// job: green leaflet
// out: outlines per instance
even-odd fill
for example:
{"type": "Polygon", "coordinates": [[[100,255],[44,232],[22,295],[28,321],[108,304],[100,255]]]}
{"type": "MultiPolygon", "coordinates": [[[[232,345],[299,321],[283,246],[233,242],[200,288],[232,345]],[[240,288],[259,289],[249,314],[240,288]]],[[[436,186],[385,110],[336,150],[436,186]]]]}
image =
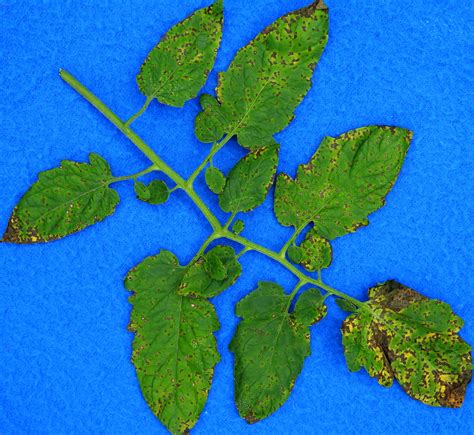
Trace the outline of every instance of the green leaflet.
{"type": "Polygon", "coordinates": [[[242,220],[238,219],[233,223],[232,229],[233,233],[238,235],[239,234],[243,231],[245,227],[245,223],[242,220]]]}
{"type": "Polygon", "coordinates": [[[212,192],[216,194],[220,194],[223,190],[226,182],[226,179],[222,172],[216,167],[208,167],[205,173],[205,177],[206,183],[209,188],[212,192]]]}
{"type": "Polygon", "coordinates": [[[242,268],[237,260],[234,249],[229,246],[217,246],[199,258],[199,259],[189,266],[179,287],[178,294],[189,296],[213,297],[230,287],[237,279],[241,273],[242,268]]]}
{"type": "Polygon", "coordinates": [[[332,248],[330,242],[317,234],[314,230],[314,228],[311,228],[306,235],[304,240],[301,245],[303,252],[303,258],[301,262],[302,265],[306,270],[311,271],[321,270],[328,267],[331,263],[332,259],[332,248]]]}
{"type": "Polygon", "coordinates": [[[251,210],[263,203],[268,192],[273,182],[278,162],[278,145],[274,145],[265,147],[250,152],[235,165],[228,174],[226,184],[223,191],[219,196],[219,203],[222,209],[226,212],[246,212],[251,210]]]}
{"type": "Polygon", "coordinates": [[[412,132],[402,128],[383,126],[369,126],[350,131],[336,138],[327,137],[323,139],[317,151],[308,164],[300,165],[295,181],[285,174],[278,175],[276,186],[274,210],[278,220],[282,225],[295,227],[300,230],[313,221],[316,234],[330,240],[356,230],[360,227],[368,224],[367,216],[384,205],[385,197],[391,189],[399,173],[412,137],[412,132]]]}
{"type": "Polygon", "coordinates": [[[301,295],[296,304],[293,313],[294,318],[300,323],[305,326],[310,326],[322,320],[327,315],[327,308],[324,304],[324,297],[318,289],[314,288],[310,288],[301,295]]]}
{"type": "Polygon", "coordinates": [[[128,273],[125,282],[126,289],[134,292],[129,301],[133,306],[129,328],[134,334],[132,359],[143,395],[152,411],[173,434],[184,433],[194,426],[206,402],[213,375],[214,366],[219,360],[214,333],[220,326],[213,306],[207,299],[182,297],[176,292],[184,276],[185,268],[181,267],[176,257],[168,251],[162,251],[157,255],[146,259],[128,273]]]}
{"type": "Polygon", "coordinates": [[[466,388],[472,377],[472,368],[471,347],[459,337],[458,333],[463,324],[462,319],[455,315],[448,304],[437,300],[431,300],[413,290],[394,281],[388,281],[369,290],[369,301],[366,307],[360,309],[346,319],[342,325],[343,343],[348,367],[353,372],[365,367],[370,376],[376,377],[381,385],[390,386],[395,378],[410,396],[428,405],[450,407],[460,407],[464,399],[466,388]]]}
{"type": "Polygon", "coordinates": [[[81,230],[99,221],[112,214],[119,201],[119,197],[116,191],[108,187],[113,180],[108,163],[96,153],[90,153],[89,158],[90,163],[80,163],[66,160],[61,162],[60,167],[45,171],[38,175],[38,179],[23,196],[13,211],[2,241],[21,244],[28,243],[46,242],[58,239],[81,230]]]}
{"type": "Polygon", "coordinates": [[[238,52],[227,71],[219,74],[219,82],[216,90],[217,100],[208,95],[202,96],[201,103],[203,110],[197,117],[195,123],[196,136],[203,142],[213,142],[218,140],[225,134],[236,135],[240,145],[249,149],[255,149],[273,143],[272,136],[287,127],[293,118],[293,112],[309,90],[314,69],[325,47],[328,36],[328,10],[322,0],[317,0],[308,6],[283,16],[265,29],[252,41],[238,52]]]}
{"type": "Polygon", "coordinates": [[[195,97],[205,82],[209,73],[213,67],[218,48],[222,37],[223,11],[222,0],[217,0],[213,5],[200,9],[184,20],[170,29],[148,55],[137,77],[137,83],[141,92],[150,99],[155,98],[162,103],[176,107],[182,107],[185,102],[195,97]]]}
{"type": "Polygon", "coordinates": [[[296,245],[293,245],[288,248],[287,254],[289,259],[294,263],[298,264],[302,261],[303,257],[303,251],[301,247],[296,245]]]}
{"type": "Polygon", "coordinates": [[[243,319],[238,326],[229,348],[235,355],[235,401],[240,415],[250,423],[254,423],[272,414],[286,401],[303,366],[304,359],[310,354],[310,335],[308,326],[324,317],[326,309],[322,303],[321,295],[314,289],[302,295],[296,305],[294,313],[288,312],[291,300],[279,285],[269,282],[261,282],[256,290],[237,303],[236,314],[243,319]]]}
{"type": "Polygon", "coordinates": [[[134,189],[138,199],[145,202],[156,205],[166,202],[169,196],[169,191],[168,187],[164,181],[158,180],[153,180],[147,185],[137,180],[134,185],[134,189]]]}
{"type": "Polygon", "coordinates": [[[306,235],[304,240],[300,246],[291,246],[292,249],[288,251],[290,260],[297,264],[301,264],[307,271],[314,271],[321,270],[328,267],[331,263],[332,259],[332,248],[330,242],[317,234],[313,227],[311,228],[306,235]]]}

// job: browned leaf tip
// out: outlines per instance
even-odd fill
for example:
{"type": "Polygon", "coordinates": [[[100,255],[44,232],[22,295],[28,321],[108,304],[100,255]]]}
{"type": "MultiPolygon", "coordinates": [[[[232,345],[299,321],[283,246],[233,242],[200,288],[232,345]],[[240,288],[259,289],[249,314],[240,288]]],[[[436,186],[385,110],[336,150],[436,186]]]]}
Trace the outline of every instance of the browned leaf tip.
{"type": "Polygon", "coordinates": [[[17,218],[14,210],[10,218],[6,229],[0,242],[8,243],[23,244],[31,244],[45,242],[49,240],[45,240],[43,237],[39,236],[35,229],[31,229],[26,232],[20,231],[20,227],[18,218],[17,218]]]}
{"type": "Polygon", "coordinates": [[[253,412],[249,412],[248,414],[244,416],[245,421],[249,424],[254,424],[260,421],[260,419],[256,418],[256,417],[253,412]]]}

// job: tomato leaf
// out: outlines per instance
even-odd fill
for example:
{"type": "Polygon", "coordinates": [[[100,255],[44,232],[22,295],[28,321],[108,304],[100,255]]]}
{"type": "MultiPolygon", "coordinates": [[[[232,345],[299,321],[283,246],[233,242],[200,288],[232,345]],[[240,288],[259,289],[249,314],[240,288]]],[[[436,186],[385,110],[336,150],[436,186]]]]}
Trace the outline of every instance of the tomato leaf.
{"type": "Polygon", "coordinates": [[[466,388],[472,377],[472,366],[471,347],[457,334],[463,325],[462,319],[455,315],[449,305],[440,301],[430,299],[413,290],[394,281],[388,281],[369,290],[369,302],[345,320],[342,327],[343,342],[347,364],[351,371],[356,371],[363,367],[384,386],[391,386],[395,378],[408,395],[428,405],[456,408],[461,406],[464,399],[466,388]]]}
{"type": "Polygon", "coordinates": [[[306,292],[297,303],[294,314],[288,312],[291,300],[279,285],[269,282],[261,282],[256,290],[237,303],[236,314],[243,319],[238,326],[229,348],[234,354],[235,400],[239,414],[250,423],[254,423],[268,416],[277,410],[289,397],[295,381],[302,369],[304,360],[310,353],[310,335],[308,326],[324,317],[326,309],[322,303],[322,297],[315,289],[305,297],[306,292]]]}
{"type": "Polygon", "coordinates": [[[219,196],[219,203],[222,209],[227,212],[246,212],[255,208],[263,202],[273,182],[278,162],[278,147],[274,144],[273,146],[265,147],[252,151],[243,158],[232,168],[227,177],[226,184],[223,191],[219,196]]]}
{"type": "Polygon", "coordinates": [[[205,173],[205,177],[206,183],[209,188],[213,193],[218,194],[222,193],[226,182],[226,179],[222,172],[216,167],[208,167],[205,173]]]}
{"type": "Polygon", "coordinates": [[[252,41],[238,52],[227,71],[219,74],[217,90],[217,100],[207,94],[201,98],[202,112],[196,117],[195,130],[198,139],[204,142],[216,142],[225,134],[232,136],[236,135],[240,145],[249,149],[256,149],[273,143],[272,136],[287,127],[294,116],[293,112],[311,87],[311,77],[327,42],[328,34],[328,9],[321,0],[317,0],[310,5],[281,17],[265,29],[252,41]]]}
{"type": "Polygon", "coordinates": [[[148,55],[137,77],[137,83],[141,92],[149,98],[155,98],[162,103],[176,107],[182,107],[185,102],[195,97],[204,84],[213,66],[222,35],[223,15],[222,0],[217,0],[213,5],[198,10],[190,16],[170,29],[148,55]]]}
{"type": "Polygon", "coordinates": [[[285,174],[280,174],[276,182],[274,211],[279,222],[283,225],[301,229],[313,221],[315,233],[329,240],[354,231],[360,227],[368,224],[367,216],[384,205],[386,196],[394,185],[402,165],[413,134],[408,130],[396,127],[378,126],[369,126],[350,131],[336,138],[326,137],[308,164],[300,165],[295,180],[285,174]]]}
{"type": "Polygon", "coordinates": [[[42,172],[38,175],[38,179],[23,196],[13,211],[2,241],[21,244],[28,243],[46,242],[58,239],[81,230],[102,220],[113,213],[119,201],[118,192],[108,187],[113,180],[109,165],[104,159],[97,154],[92,153],[89,157],[90,163],[81,163],[63,160],[60,167],[42,172]]]}
{"type": "Polygon", "coordinates": [[[219,360],[214,333],[220,326],[213,306],[208,300],[201,298],[187,298],[177,294],[177,290],[184,276],[186,268],[180,266],[177,259],[171,252],[161,251],[158,255],[147,258],[129,272],[125,280],[125,287],[134,293],[129,300],[133,307],[129,329],[135,333],[132,358],[143,395],[151,410],[172,433],[183,433],[194,427],[205,404],[212,379],[215,365],[219,360]]]}

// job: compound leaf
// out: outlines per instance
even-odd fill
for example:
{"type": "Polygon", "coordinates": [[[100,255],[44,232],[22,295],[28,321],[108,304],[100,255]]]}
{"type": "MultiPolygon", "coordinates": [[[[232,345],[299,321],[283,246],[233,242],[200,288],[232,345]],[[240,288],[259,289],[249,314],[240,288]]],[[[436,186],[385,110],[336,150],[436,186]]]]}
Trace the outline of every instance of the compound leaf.
{"type": "Polygon", "coordinates": [[[216,167],[208,167],[205,173],[205,177],[206,183],[209,188],[213,193],[218,194],[222,193],[226,182],[226,179],[222,172],[216,167]]]}
{"type": "Polygon", "coordinates": [[[328,36],[328,10],[322,0],[317,0],[310,5],[281,17],[263,31],[252,41],[238,52],[227,71],[219,74],[219,82],[216,90],[217,100],[207,94],[201,98],[202,112],[196,117],[195,130],[198,139],[204,142],[213,142],[218,140],[225,134],[236,135],[240,145],[249,149],[255,149],[273,143],[272,136],[287,127],[293,118],[293,112],[304,97],[311,86],[311,78],[315,67],[325,47],[328,36]]]}
{"type": "Polygon", "coordinates": [[[291,300],[279,285],[269,282],[261,282],[256,290],[237,303],[236,314],[243,319],[238,326],[229,348],[235,355],[235,400],[239,414],[249,423],[254,423],[272,414],[286,401],[301,370],[305,359],[310,353],[310,334],[308,326],[323,316],[319,297],[312,292],[297,303],[296,314],[288,312],[291,300]],[[319,314],[309,306],[314,302],[319,309],[319,314]]]}
{"type": "Polygon", "coordinates": [[[38,175],[38,179],[23,196],[13,211],[2,241],[21,244],[28,243],[46,242],[58,239],[81,230],[105,218],[113,213],[119,201],[118,193],[108,187],[113,180],[108,163],[97,154],[91,153],[89,157],[90,163],[81,163],[70,161],[62,161],[60,167],[45,171],[38,175]]]}
{"type": "Polygon", "coordinates": [[[166,202],[169,196],[169,191],[168,187],[164,181],[160,180],[153,180],[147,185],[139,181],[135,181],[134,188],[137,198],[145,202],[156,205],[161,204],[166,202]]]}
{"type": "Polygon", "coordinates": [[[368,224],[367,216],[384,205],[385,197],[393,186],[399,173],[412,137],[412,132],[403,128],[383,126],[369,126],[350,131],[336,138],[327,137],[323,139],[317,151],[308,164],[300,165],[295,181],[285,174],[278,175],[275,191],[275,202],[274,209],[277,219],[282,225],[295,227],[301,229],[313,221],[315,233],[330,240],[356,230],[360,227],[368,224]]]}
{"type": "Polygon", "coordinates": [[[197,421],[206,401],[213,375],[214,366],[219,360],[214,333],[220,326],[213,306],[208,300],[201,298],[187,298],[177,294],[177,290],[184,276],[186,268],[180,266],[178,260],[171,252],[161,251],[158,255],[147,258],[128,273],[125,282],[126,289],[134,292],[129,301],[133,306],[129,328],[134,334],[132,359],[143,395],[152,411],[169,430],[174,434],[187,432],[197,421]]]}
{"type": "Polygon", "coordinates": [[[229,246],[216,246],[201,257],[189,266],[179,287],[179,294],[189,296],[213,297],[230,287],[237,279],[242,271],[241,266],[236,257],[234,249],[229,246]]]}
{"type": "Polygon", "coordinates": [[[363,367],[384,386],[390,386],[395,378],[411,397],[429,405],[455,408],[460,407],[464,399],[466,388],[472,377],[472,368],[471,347],[461,339],[458,333],[463,324],[462,320],[453,313],[449,305],[441,301],[429,299],[415,291],[394,281],[388,281],[369,290],[369,302],[345,320],[342,327],[343,342],[347,364],[351,371],[356,371],[363,367]]]}
{"type": "Polygon", "coordinates": [[[265,147],[250,152],[235,165],[228,174],[226,184],[223,191],[219,196],[219,203],[221,208],[226,212],[245,212],[253,209],[264,202],[266,196],[273,182],[278,162],[278,145],[274,145],[265,147]]]}
{"type": "Polygon", "coordinates": [[[222,36],[223,12],[222,0],[217,0],[213,5],[198,10],[183,21],[171,28],[148,55],[137,77],[137,83],[141,92],[150,99],[155,98],[162,103],[176,107],[182,107],[185,102],[195,97],[205,82],[209,73],[212,69],[222,36]]]}

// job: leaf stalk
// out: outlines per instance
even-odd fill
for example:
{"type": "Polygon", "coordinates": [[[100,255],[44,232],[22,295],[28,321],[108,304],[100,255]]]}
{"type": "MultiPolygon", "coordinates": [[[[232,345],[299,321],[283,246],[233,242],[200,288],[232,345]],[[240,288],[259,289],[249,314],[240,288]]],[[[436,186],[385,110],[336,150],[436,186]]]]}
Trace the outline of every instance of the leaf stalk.
{"type": "Polygon", "coordinates": [[[136,113],[132,116],[124,123],[125,125],[126,126],[130,126],[129,125],[143,114],[146,110],[153,99],[153,97],[147,97],[146,101],[145,102],[138,112],[136,113]]]}
{"type": "Polygon", "coordinates": [[[134,174],[128,175],[127,176],[113,177],[110,182],[110,184],[112,183],[124,181],[133,179],[134,180],[135,180],[140,177],[154,171],[158,171],[159,170],[157,166],[153,165],[152,165],[147,168],[141,171],[134,174]]]}
{"type": "Polygon", "coordinates": [[[192,188],[186,185],[186,181],[160,158],[135,132],[95,95],[67,71],[60,69],[60,77],[70,86],[84,98],[114,125],[154,164],[160,171],[164,173],[182,189],[186,192],[191,199],[201,211],[215,231],[222,228],[219,222],[192,188]]]}

